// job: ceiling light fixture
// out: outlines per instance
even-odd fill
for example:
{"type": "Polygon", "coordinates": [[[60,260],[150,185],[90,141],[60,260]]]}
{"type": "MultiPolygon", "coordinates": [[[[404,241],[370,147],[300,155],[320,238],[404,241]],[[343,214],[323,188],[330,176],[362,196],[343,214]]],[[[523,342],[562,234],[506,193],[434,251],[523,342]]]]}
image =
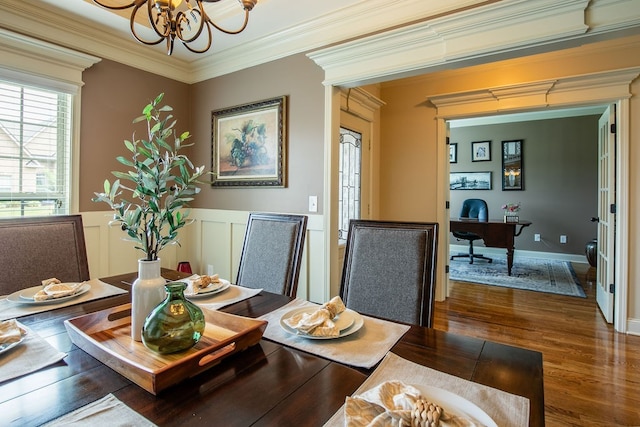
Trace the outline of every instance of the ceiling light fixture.
{"type": "Polygon", "coordinates": [[[130,19],[130,28],[133,35],[138,41],[146,45],[156,45],[166,39],[167,54],[171,55],[173,51],[174,41],[177,37],[187,49],[195,53],[204,53],[209,49],[212,43],[212,34],[211,27],[228,34],[238,34],[246,28],[250,12],[259,0],[238,0],[245,12],[244,22],[238,30],[227,30],[213,22],[204,10],[202,3],[213,3],[221,0],[130,0],[128,4],[122,5],[109,5],[100,0],[92,0],[97,4],[110,10],[121,10],[133,7],[130,19]],[[151,27],[159,37],[155,40],[144,39],[136,31],[134,24],[138,13],[143,8],[147,9],[148,21],[151,27]],[[188,45],[197,40],[206,27],[207,39],[206,46],[201,48],[188,45]]]}

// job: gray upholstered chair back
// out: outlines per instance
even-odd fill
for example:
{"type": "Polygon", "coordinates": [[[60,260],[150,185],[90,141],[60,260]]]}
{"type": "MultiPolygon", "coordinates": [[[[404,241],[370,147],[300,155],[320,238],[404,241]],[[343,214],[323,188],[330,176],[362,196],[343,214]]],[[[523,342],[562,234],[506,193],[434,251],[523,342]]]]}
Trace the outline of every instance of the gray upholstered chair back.
{"type": "Polygon", "coordinates": [[[307,223],[307,217],[303,215],[273,214],[267,213],[250,213],[246,229],[243,247],[237,275],[236,284],[253,288],[261,288],[269,292],[287,295],[292,297],[296,296],[307,223]]]}
{"type": "Polygon", "coordinates": [[[78,282],[89,280],[89,273],[82,220],[81,215],[65,215],[63,216],[28,217],[5,219],[0,220],[0,263],[2,270],[0,277],[0,295],[9,294],[18,290],[41,284],[42,280],[54,277],[64,282],[78,282]]]}
{"type": "Polygon", "coordinates": [[[346,246],[340,294],[346,306],[358,312],[396,321],[430,327],[433,321],[438,223],[421,223],[357,220],[351,220],[346,246]]]}

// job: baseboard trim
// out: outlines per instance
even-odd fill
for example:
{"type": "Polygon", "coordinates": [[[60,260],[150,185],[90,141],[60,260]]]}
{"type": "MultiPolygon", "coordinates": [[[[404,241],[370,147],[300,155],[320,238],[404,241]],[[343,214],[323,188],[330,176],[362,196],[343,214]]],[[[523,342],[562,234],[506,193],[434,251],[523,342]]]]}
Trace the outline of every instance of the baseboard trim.
{"type": "Polygon", "coordinates": [[[627,334],[640,336],[640,319],[628,319],[627,322],[627,334]]]}

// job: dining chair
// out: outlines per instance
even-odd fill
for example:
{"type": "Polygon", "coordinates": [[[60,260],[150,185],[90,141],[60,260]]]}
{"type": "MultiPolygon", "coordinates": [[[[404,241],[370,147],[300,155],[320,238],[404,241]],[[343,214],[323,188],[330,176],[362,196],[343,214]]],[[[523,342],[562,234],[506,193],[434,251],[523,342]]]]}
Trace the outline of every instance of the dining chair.
{"type": "Polygon", "coordinates": [[[90,279],[82,219],[82,215],[57,215],[42,217],[25,217],[0,219],[0,264],[4,268],[0,278],[0,295],[9,294],[18,290],[40,285],[42,280],[55,277],[63,282],[81,282],[90,279]]]}
{"type": "MultiPolygon", "coordinates": [[[[482,221],[488,221],[488,207],[486,201],[482,199],[465,199],[460,212],[460,218],[475,219],[482,221]]],[[[469,242],[469,249],[468,253],[460,253],[456,255],[452,255],[449,259],[454,260],[454,258],[469,258],[469,263],[473,264],[474,259],[483,259],[491,263],[493,259],[480,254],[475,253],[473,243],[474,241],[483,239],[482,237],[472,232],[462,231],[453,231],[452,234],[459,240],[465,240],[469,242]]]]}
{"type": "Polygon", "coordinates": [[[350,220],[340,290],[340,295],[346,307],[361,313],[390,320],[423,326],[431,327],[433,322],[438,223],[381,221],[373,220],[350,220]]]}
{"type": "Polygon", "coordinates": [[[268,213],[250,213],[246,228],[243,246],[238,269],[236,284],[252,288],[260,288],[270,292],[286,295],[292,297],[296,296],[307,224],[307,216],[299,215],[268,213]]]}

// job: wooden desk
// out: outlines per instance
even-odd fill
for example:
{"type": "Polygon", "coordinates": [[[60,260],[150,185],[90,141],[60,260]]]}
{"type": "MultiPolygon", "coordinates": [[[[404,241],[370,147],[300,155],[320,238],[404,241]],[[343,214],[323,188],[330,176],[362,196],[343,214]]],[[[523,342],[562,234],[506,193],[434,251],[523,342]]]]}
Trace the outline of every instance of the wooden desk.
{"type": "MultiPolygon", "coordinates": [[[[111,393],[130,407],[159,426],[219,425],[230,426],[281,426],[290,425],[321,426],[343,405],[346,396],[352,394],[372,371],[352,368],[263,339],[260,343],[226,360],[202,374],[166,390],[157,397],[147,392],[71,344],[63,324],[65,319],[128,302],[127,294],[20,318],[23,322],[68,356],[61,362],[28,375],[0,384],[0,411],[3,421],[22,426],[35,426],[56,418],[111,393]]],[[[531,403],[530,426],[544,426],[542,353],[421,327],[412,327],[392,350],[401,357],[465,379],[528,397],[531,403]]],[[[256,318],[280,307],[289,301],[288,297],[263,292],[257,296],[228,307],[223,311],[256,318]]],[[[121,280],[133,280],[132,274],[102,279],[121,288],[121,280]]]]}
{"type": "Polygon", "coordinates": [[[531,225],[530,221],[509,222],[488,220],[489,221],[481,221],[461,218],[456,220],[454,219],[450,220],[450,231],[463,231],[475,233],[483,239],[485,246],[490,247],[505,248],[507,251],[507,257],[508,275],[511,275],[513,263],[515,237],[520,235],[524,227],[531,225]]]}

